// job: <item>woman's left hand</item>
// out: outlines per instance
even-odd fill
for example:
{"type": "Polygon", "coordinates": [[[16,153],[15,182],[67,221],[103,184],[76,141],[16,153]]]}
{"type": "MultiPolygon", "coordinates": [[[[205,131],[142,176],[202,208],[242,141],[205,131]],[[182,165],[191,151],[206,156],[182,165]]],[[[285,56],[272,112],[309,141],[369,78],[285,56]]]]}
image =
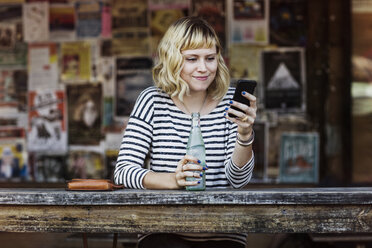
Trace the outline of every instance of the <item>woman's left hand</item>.
{"type": "Polygon", "coordinates": [[[237,131],[241,139],[246,140],[248,140],[252,133],[254,121],[255,121],[256,117],[257,106],[256,97],[253,95],[243,91],[242,93],[243,97],[247,98],[250,102],[250,106],[247,105],[239,102],[234,101],[230,101],[230,107],[226,110],[225,117],[238,125],[238,129],[237,131]],[[242,111],[235,110],[231,108],[231,106],[235,106],[237,108],[241,110],[242,111]],[[238,117],[231,117],[227,114],[233,114],[238,117]]]}

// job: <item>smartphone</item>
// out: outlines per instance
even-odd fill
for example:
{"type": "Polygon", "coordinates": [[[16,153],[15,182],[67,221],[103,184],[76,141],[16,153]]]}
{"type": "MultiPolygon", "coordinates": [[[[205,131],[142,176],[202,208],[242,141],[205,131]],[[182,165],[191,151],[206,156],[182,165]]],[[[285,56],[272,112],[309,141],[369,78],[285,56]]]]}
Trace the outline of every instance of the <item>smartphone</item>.
{"type": "MultiPolygon", "coordinates": [[[[232,100],[235,101],[245,104],[249,106],[250,106],[250,104],[249,100],[245,98],[242,94],[242,91],[245,91],[251,94],[253,94],[255,89],[257,85],[257,82],[253,80],[247,80],[241,79],[237,81],[237,83],[233,98],[232,100]]],[[[231,106],[231,108],[236,110],[241,111],[241,110],[233,106],[231,106]]],[[[229,116],[234,118],[237,117],[233,114],[229,113],[229,116]]]]}

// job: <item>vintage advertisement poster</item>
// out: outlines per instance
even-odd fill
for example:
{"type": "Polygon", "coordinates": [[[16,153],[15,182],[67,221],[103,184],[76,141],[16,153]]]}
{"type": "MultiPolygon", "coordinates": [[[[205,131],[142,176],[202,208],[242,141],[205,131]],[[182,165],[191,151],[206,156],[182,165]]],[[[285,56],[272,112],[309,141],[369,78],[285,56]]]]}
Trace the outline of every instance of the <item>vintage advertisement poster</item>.
{"type": "Polygon", "coordinates": [[[46,153],[51,154],[62,154],[67,152],[67,140],[66,117],[66,99],[64,91],[44,90],[40,90],[38,91],[30,91],[28,96],[29,104],[29,109],[28,114],[29,118],[28,139],[28,147],[29,151],[46,153]]]}
{"type": "Polygon", "coordinates": [[[12,49],[0,50],[0,66],[8,68],[26,68],[27,62],[27,44],[25,43],[17,42],[14,48],[12,49]]]}
{"type": "Polygon", "coordinates": [[[180,0],[176,1],[162,0],[150,0],[149,3],[150,19],[151,47],[151,54],[155,54],[159,43],[164,34],[170,25],[175,21],[183,17],[188,15],[189,5],[188,1],[180,0]]]}
{"type": "Polygon", "coordinates": [[[14,24],[4,23],[0,23],[0,50],[10,50],[14,48],[15,47],[16,39],[16,25],[14,24]]]}
{"type": "Polygon", "coordinates": [[[101,24],[101,37],[104,38],[111,38],[112,32],[111,10],[112,11],[111,3],[107,2],[104,2],[102,7],[101,24]]]}
{"type": "Polygon", "coordinates": [[[68,136],[69,144],[76,145],[98,145],[102,137],[101,131],[103,111],[102,110],[102,89],[101,84],[76,84],[72,85],[68,85],[66,90],[68,99],[68,136]]]}
{"type": "Polygon", "coordinates": [[[27,153],[25,146],[25,130],[21,128],[13,127],[6,127],[8,128],[1,127],[0,130],[0,181],[6,180],[17,181],[24,180],[28,180],[29,178],[28,158],[27,153]]]}
{"type": "Polygon", "coordinates": [[[248,79],[257,80],[256,81],[260,79],[261,67],[261,55],[262,51],[269,48],[273,48],[273,46],[258,45],[250,44],[231,44],[229,51],[231,77],[237,79],[244,78],[248,79]]]}
{"type": "Polygon", "coordinates": [[[50,35],[50,40],[55,41],[71,41],[76,39],[76,26],[75,9],[73,4],[52,4],[49,9],[50,17],[49,15],[50,35]]]}
{"type": "Polygon", "coordinates": [[[115,103],[115,117],[123,117],[128,116],[131,112],[135,102],[139,94],[146,88],[152,85],[152,72],[151,74],[152,61],[150,58],[140,57],[134,58],[118,58],[116,64],[117,67],[116,72],[115,103]]]}
{"type": "Polygon", "coordinates": [[[58,182],[65,182],[68,177],[67,168],[67,155],[48,155],[36,153],[35,154],[32,161],[33,165],[33,177],[36,182],[49,182],[53,183],[58,182]]]}
{"type": "Polygon", "coordinates": [[[105,173],[105,165],[104,161],[103,154],[99,153],[95,151],[85,150],[70,150],[68,156],[68,171],[69,179],[75,178],[104,179],[105,173]]]}
{"type": "Polygon", "coordinates": [[[89,81],[91,76],[91,43],[84,41],[78,41],[76,42],[66,42],[61,44],[61,77],[62,81],[89,81]]]}
{"type": "Polygon", "coordinates": [[[232,43],[247,43],[264,44],[268,44],[269,38],[269,0],[233,0],[228,2],[233,6],[229,7],[231,19],[229,21],[230,39],[232,43]]]}
{"type": "Polygon", "coordinates": [[[253,129],[255,133],[255,140],[253,143],[252,148],[254,153],[255,159],[255,165],[251,181],[254,182],[263,182],[267,181],[268,154],[268,148],[269,142],[268,138],[269,132],[268,134],[269,123],[262,121],[256,121],[254,124],[253,129]]]}
{"type": "Polygon", "coordinates": [[[102,83],[103,89],[103,95],[106,97],[112,97],[114,96],[115,88],[115,79],[116,71],[115,73],[116,67],[116,59],[113,57],[102,57],[98,59],[98,70],[97,68],[98,74],[98,81],[102,83]]]}
{"type": "Polygon", "coordinates": [[[279,46],[299,46],[304,47],[306,44],[307,17],[307,9],[306,0],[282,0],[280,1],[270,1],[270,43],[275,44],[279,46]]]}
{"type": "Polygon", "coordinates": [[[303,112],[305,109],[305,73],[304,48],[279,48],[277,49],[272,49],[263,51],[261,60],[262,66],[262,79],[264,90],[264,100],[265,108],[271,110],[275,109],[280,112],[303,112]]]}
{"type": "Polygon", "coordinates": [[[191,3],[192,15],[199,16],[205,19],[214,29],[216,33],[219,38],[224,54],[227,53],[226,28],[226,21],[227,15],[226,4],[224,0],[192,0],[191,3]]]}
{"type": "Polygon", "coordinates": [[[280,156],[279,165],[280,169],[279,176],[279,181],[282,183],[318,183],[319,145],[319,137],[318,133],[312,132],[300,132],[296,133],[292,133],[282,133],[280,147],[280,156]]]}
{"type": "Polygon", "coordinates": [[[1,36],[6,42],[4,43],[9,43],[9,37],[13,37],[14,34],[14,38],[16,42],[23,42],[23,34],[22,21],[23,11],[22,4],[5,4],[0,6],[0,23],[5,25],[4,26],[4,27],[8,27],[12,30],[6,30],[6,32],[2,32],[1,36]],[[13,32],[14,27],[15,28],[15,32],[13,34],[13,32]],[[9,33],[12,32],[12,34],[9,33]]]}
{"type": "Polygon", "coordinates": [[[46,89],[57,89],[59,77],[58,72],[58,63],[57,44],[53,43],[48,43],[44,44],[38,43],[39,44],[33,43],[35,44],[29,44],[28,57],[28,65],[29,75],[28,80],[29,90],[46,89]]]}
{"type": "Polygon", "coordinates": [[[0,70],[0,109],[3,107],[11,107],[16,109],[20,111],[26,111],[27,101],[27,74],[26,70],[0,70]]]}
{"type": "Polygon", "coordinates": [[[147,12],[148,12],[147,0],[137,0],[119,1],[117,0],[113,2],[112,15],[112,51],[114,55],[131,56],[148,56],[150,53],[150,43],[149,24],[147,12]]]}
{"type": "Polygon", "coordinates": [[[100,37],[101,31],[101,26],[102,6],[102,2],[94,1],[90,2],[75,2],[77,21],[77,34],[78,38],[100,37]]]}
{"type": "Polygon", "coordinates": [[[36,2],[34,3],[27,3],[23,5],[23,20],[24,40],[28,42],[36,42],[45,41],[49,40],[49,2],[36,2]]]}

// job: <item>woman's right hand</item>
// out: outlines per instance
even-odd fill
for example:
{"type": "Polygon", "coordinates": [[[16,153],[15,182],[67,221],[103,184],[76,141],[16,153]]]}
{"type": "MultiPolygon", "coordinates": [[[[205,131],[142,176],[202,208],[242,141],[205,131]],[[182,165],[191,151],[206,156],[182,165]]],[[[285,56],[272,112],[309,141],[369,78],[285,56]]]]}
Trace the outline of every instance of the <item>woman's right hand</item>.
{"type": "Polygon", "coordinates": [[[200,164],[200,161],[196,158],[190,155],[185,155],[178,163],[175,173],[176,182],[179,188],[182,188],[186,186],[191,186],[198,185],[199,180],[192,181],[188,181],[187,182],[186,177],[202,178],[202,172],[207,168],[203,168],[200,164]]]}

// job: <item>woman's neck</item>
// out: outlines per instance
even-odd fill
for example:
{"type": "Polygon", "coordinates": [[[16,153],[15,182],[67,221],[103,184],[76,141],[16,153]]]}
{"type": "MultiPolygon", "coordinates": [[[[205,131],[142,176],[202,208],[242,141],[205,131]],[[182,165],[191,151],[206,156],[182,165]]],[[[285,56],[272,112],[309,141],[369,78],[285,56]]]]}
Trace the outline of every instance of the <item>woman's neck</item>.
{"type": "Polygon", "coordinates": [[[183,98],[183,102],[182,102],[177,98],[179,97],[174,97],[173,100],[180,109],[187,114],[191,114],[193,112],[200,112],[201,114],[202,115],[208,113],[206,110],[206,106],[208,105],[208,95],[206,91],[205,92],[201,92],[193,93],[189,95],[185,95],[183,98]]]}

